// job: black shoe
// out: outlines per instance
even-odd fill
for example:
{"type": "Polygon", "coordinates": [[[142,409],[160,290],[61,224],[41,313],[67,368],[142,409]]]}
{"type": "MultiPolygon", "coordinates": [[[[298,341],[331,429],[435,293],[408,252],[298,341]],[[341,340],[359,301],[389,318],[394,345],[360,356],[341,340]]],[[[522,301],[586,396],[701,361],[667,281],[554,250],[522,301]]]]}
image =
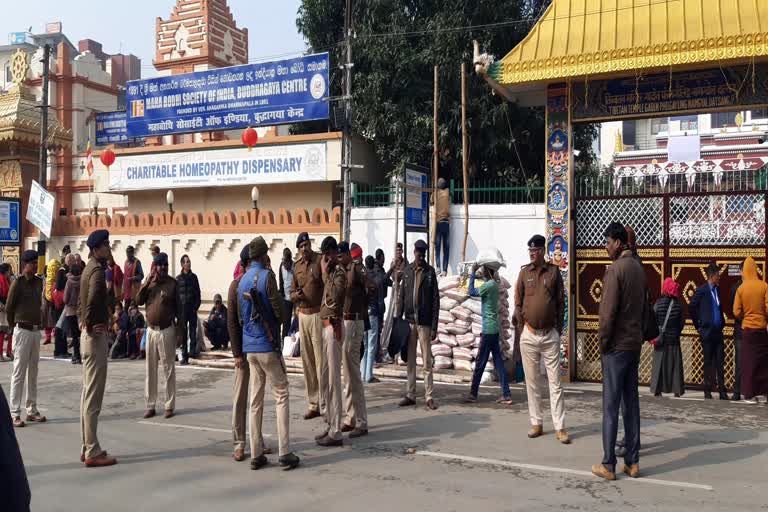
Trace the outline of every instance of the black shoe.
{"type": "Polygon", "coordinates": [[[324,438],[328,435],[328,429],[326,428],[322,433],[314,436],[315,441],[318,441],[324,438]]]}
{"type": "Polygon", "coordinates": [[[184,366],[189,364],[188,360],[186,359],[182,359],[180,363],[180,365],[184,366]]]}
{"type": "Polygon", "coordinates": [[[343,446],[343,439],[334,440],[327,435],[321,439],[316,441],[319,446],[328,447],[336,447],[343,446]]]}
{"type": "Polygon", "coordinates": [[[732,401],[741,401],[741,395],[736,393],[734,393],[732,399],[732,401]]]}
{"type": "Polygon", "coordinates": [[[254,470],[258,470],[266,466],[269,462],[267,458],[263,455],[259,456],[259,457],[251,459],[251,469],[254,470]]]}
{"type": "Polygon", "coordinates": [[[708,400],[713,399],[712,393],[708,391],[705,391],[704,396],[704,398],[708,400]]]}
{"type": "Polygon", "coordinates": [[[413,399],[406,397],[404,397],[398,404],[398,406],[402,407],[411,406],[415,405],[416,403],[413,399]]]}
{"type": "Polygon", "coordinates": [[[280,466],[284,468],[284,471],[288,471],[294,469],[300,465],[300,458],[293,453],[289,453],[289,454],[279,457],[279,462],[280,466]]]}
{"type": "Polygon", "coordinates": [[[729,400],[729,398],[726,392],[722,391],[719,394],[719,399],[722,400],[729,400]]]}
{"type": "Polygon", "coordinates": [[[627,453],[627,449],[623,446],[617,446],[615,452],[617,457],[624,457],[627,453]]]}
{"type": "Polygon", "coordinates": [[[660,393],[655,393],[654,396],[657,397],[662,397],[662,393],[658,392],[660,393]]]}
{"type": "Polygon", "coordinates": [[[355,429],[350,432],[348,437],[351,439],[352,438],[357,438],[365,436],[369,435],[368,434],[368,429],[355,428],[355,429]]]}

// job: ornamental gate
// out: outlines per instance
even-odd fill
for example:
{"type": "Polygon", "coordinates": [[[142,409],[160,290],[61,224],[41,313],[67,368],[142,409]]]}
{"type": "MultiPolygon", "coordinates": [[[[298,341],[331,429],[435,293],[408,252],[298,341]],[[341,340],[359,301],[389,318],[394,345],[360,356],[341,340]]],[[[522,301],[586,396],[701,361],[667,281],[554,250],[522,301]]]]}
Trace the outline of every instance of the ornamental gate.
{"type": "MultiPolygon", "coordinates": [[[[733,321],[731,292],[739,277],[739,263],[749,255],[756,260],[760,276],[764,278],[766,267],[766,168],[755,170],[726,170],[712,162],[702,161],[688,164],[653,164],[631,174],[620,168],[612,175],[577,180],[575,184],[575,257],[573,269],[575,276],[575,377],[584,381],[600,381],[602,377],[598,337],[598,310],[602,296],[602,279],[606,266],[610,263],[604,248],[603,232],[610,222],[618,221],[635,229],[638,240],[638,252],[643,261],[653,300],[658,298],[663,280],[671,276],[681,287],[686,321],[681,340],[686,385],[703,384],[703,356],[698,335],[689,319],[687,307],[697,287],[705,282],[705,267],[714,261],[721,270],[721,304],[726,317],[725,338],[725,364],[726,384],[731,388],[734,379],[733,321]]],[[[640,380],[644,385],[650,382],[653,348],[646,344],[643,349],[640,367],[640,380]]]]}

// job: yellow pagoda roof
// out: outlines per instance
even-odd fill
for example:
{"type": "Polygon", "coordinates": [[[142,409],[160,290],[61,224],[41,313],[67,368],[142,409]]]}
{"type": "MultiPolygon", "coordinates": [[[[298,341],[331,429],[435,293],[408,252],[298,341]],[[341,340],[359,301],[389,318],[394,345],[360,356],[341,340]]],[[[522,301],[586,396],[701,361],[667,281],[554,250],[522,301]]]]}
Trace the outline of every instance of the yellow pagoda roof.
{"type": "Polygon", "coordinates": [[[488,68],[489,76],[504,86],[601,74],[624,74],[628,71],[696,65],[702,63],[735,61],[768,55],[768,0],[553,0],[543,15],[526,37],[508,55],[488,68]]]}

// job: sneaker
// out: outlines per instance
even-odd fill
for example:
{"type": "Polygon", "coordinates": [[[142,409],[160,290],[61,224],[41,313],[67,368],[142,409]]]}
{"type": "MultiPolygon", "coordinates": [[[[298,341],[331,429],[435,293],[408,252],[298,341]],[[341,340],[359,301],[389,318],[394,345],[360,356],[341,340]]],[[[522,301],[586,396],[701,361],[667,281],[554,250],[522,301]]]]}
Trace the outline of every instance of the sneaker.
{"type": "Polygon", "coordinates": [[[300,465],[300,458],[293,453],[290,453],[283,456],[279,457],[278,462],[285,472],[294,469],[300,465]]]}
{"type": "Polygon", "coordinates": [[[268,459],[263,455],[259,456],[259,457],[251,459],[251,461],[250,465],[252,470],[258,470],[268,465],[268,459]]]}
{"type": "Polygon", "coordinates": [[[616,480],[616,473],[611,471],[602,464],[594,464],[591,469],[592,474],[598,477],[603,478],[610,481],[616,480]]]}

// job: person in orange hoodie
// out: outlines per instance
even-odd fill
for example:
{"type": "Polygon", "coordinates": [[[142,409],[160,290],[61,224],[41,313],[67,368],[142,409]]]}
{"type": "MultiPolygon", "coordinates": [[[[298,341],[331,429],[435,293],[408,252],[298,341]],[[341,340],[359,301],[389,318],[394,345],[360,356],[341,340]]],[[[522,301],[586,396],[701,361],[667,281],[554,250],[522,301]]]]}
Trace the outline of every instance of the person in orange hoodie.
{"type": "Polygon", "coordinates": [[[743,334],[741,352],[741,365],[742,375],[741,390],[746,400],[754,399],[758,402],[758,396],[763,395],[768,401],[768,333],[766,329],[768,325],[768,285],[758,277],[756,264],[752,258],[748,257],[744,263],[742,273],[743,282],[737,290],[734,305],[734,316],[742,322],[743,334]]]}

